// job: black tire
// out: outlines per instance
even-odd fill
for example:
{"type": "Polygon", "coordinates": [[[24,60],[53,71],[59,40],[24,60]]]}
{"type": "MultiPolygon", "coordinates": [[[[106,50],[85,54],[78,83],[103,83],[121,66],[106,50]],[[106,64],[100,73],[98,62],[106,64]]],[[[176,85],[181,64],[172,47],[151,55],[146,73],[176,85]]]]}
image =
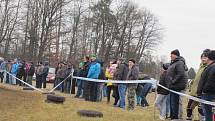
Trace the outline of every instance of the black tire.
{"type": "Polygon", "coordinates": [[[51,94],[48,94],[47,97],[47,101],[57,103],[61,103],[65,102],[65,97],[55,95],[51,94]]]}
{"type": "Polygon", "coordinates": [[[56,93],[52,92],[43,92],[42,94],[46,95],[50,94],[54,95],[56,93]]]}
{"type": "Polygon", "coordinates": [[[77,112],[79,114],[77,115],[88,117],[97,117],[102,118],[103,117],[103,113],[97,111],[87,110],[81,110],[77,112]]]}
{"type": "Polygon", "coordinates": [[[35,90],[33,88],[29,87],[23,87],[23,90],[35,90]]]}

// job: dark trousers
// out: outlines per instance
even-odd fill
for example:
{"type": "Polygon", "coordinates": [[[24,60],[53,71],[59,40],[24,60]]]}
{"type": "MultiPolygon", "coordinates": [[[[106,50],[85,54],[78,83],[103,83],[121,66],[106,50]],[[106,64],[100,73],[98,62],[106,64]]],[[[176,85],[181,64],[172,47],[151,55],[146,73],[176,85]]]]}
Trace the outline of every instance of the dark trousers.
{"type": "Polygon", "coordinates": [[[70,93],[71,85],[71,81],[72,80],[68,79],[64,82],[64,92],[69,94],[70,93]]]}
{"type": "Polygon", "coordinates": [[[114,85],[113,88],[113,97],[115,98],[114,105],[117,105],[120,98],[119,95],[118,86],[114,85]]]}
{"type": "Polygon", "coordinates": [[[111,86],[107,86],[107,101],[109,104],[110,101],[111,91],[113,88],[112,84],[111,86]]]}
{"type": "Polygon", "coordinates": [[[17,84],[16,82],[16,84],[20,86],[22,86],[22,85],[21,81],[18,80],[18,79],[23,80],[22,79],[22,75],[18,74],[17,75],[16,77],[19,78],[17,79],[16,79],[17,84]]]}
{"type": "Polygon", "coordinates": [[[46,79],[48,75],[44,75],[43,78],[42,82],[43,84],[43,88],[46,88],[46,83],[47,83],[46,79]]]}
{"type": "Polygon", "coordinates": [[[84,97],[86,101],[90,101],[90,93],[91,89],[90,91],[91,82],[87,81],[84,81],[84,97]]]}
{"type": "Polygon", "coordinates": [[[42,84],[43,76],[41,75],[37,75],[36,78],[36,88],[42,88],[42,84]]]}
{"type": "Polygon", "coordinates": [[[203,116],[203,114],[204,116],[203,111],[200,105],[199,106],[199,102],[194,101],[190,99],[189,100],[187,107],[187,117],[192,117],[193,113],[193,110],[196,109],[194,108],[198,106],[198,110],[199,114],[203,116]]]}
{"type": "MultiPolygon", "coordinates": [[[[203,108],[206,121],[213,121],[213,113],[212,108],[213,106],[205,104],[203,104],[203,108]]],[[[202,99],[209,101],[214,101],[215,99],[215,94],[203,94],[202,97],[202,99]]]]}
{"type": "Polygon", "coordinates": [[[76,83],[76,79],[72,79],[72,85],[71,90],[71,94],[75,94],[75,89],[76,83]]]}
{"type": "Polygon", "coordinates": [[[148,94],[151,89],[152,85],[151,83],[146,83],[145,85],[144,83],[143,89],[140,95],[142,99],[141,102],[141,106],[146,107],[144,106],[149,106],[148,102],[147,102],[146,98],[148,94]]]}
{"type": "Polygon", "coordinates": [[[6,83],[9,84],[9,78],[10,80],[9,76],[10,78],[9,74],[6,74],[6,83]]]}
{"type": "Polygon", "coordinates": [[[170,111],[171,109],[170,113],[171,111],[170,118],[173,119],[178,119],[179,109],[179,100],[180,96],[177,94],[170,92],[170,111]]]}
{"type": "Polygon", "coordinates": [[[96,102],[97,96],[97,92],[98,84],[97,86],[96,82],[90,82],[90,101],[96,102]]]}
{"type": "Polygon", "coordinates": [[[83,93],[83,87],[84,89],[83,85],[84,87],[84,81],[82,80],[77,80],[77,85],[78,89],[77,92],[76,97],[80,97],[83,93]]]}
{"type": "Polygon", "coordinates": [[[4,76],[4,72],[0,72],[0,75],[1,83],[3,83],[4,76]]]}
{"type": "Polygon", "coordinates": [[[102,91],[103,83],[96,83],[96,94],[95,98],[97,102],[103,101],[102,100],[102,91]]]}

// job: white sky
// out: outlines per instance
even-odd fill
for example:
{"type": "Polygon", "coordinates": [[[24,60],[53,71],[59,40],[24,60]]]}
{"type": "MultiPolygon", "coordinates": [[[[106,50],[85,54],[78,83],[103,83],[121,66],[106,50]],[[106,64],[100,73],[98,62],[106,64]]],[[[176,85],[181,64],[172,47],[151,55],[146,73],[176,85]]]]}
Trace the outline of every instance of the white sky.
{"type": "Polygon", "coordinates": [[[215,45],[215,9],[214,4],[215,6],[215,0],[131,0],[136,3],[141,7],[146,7],[160,19],[160,23],[165,27],[164,42],[158,48],[159,51],[155,52],[155,54],[160,56],[165,55],[168,57],[170,52],[175,49],[179,49],[181,54],[186,60],[188,66],[191,67],[198,68],[200,61],[200,56],[202,52],[205,48],[214,49],[215,45]]]}

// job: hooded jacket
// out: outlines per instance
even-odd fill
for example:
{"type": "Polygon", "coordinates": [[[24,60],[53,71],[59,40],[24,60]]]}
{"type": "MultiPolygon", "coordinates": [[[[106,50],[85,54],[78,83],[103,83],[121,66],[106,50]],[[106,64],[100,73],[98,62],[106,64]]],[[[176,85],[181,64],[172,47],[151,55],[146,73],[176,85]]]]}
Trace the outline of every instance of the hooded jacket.
{"type": "Polygon", "coordinates": [[[14,63],[12,66],[12,68],[11,73],[17,75],[18,71],[19,64],[18,63],[14,63]]]}
{"type": "Polygon", "coordinates": [[[184,90],[186,87],[188,80],[188,75],[186,71],[188,71],[188,69],[186,65],[185,60],[183,57],[180,56],[175,59],[175,60],[171,62],[170,66],[167,71],[167,74],[169,82],[168,87],[173,90],[178,91],[184,90]]]}
{"type": "Polygon", "coordinates": [[[215,62],[213,62],[213,63],[207,66],[203,72],[201,76],[200,82],[199,82],[197,91],[197,95],[200,95],[205,93],[208,94],[213,94],[214,96],[215,92],[215,87],[214,89],[215,85],[215,62]]]}
{"type": "Polygon", "coordinates": [[[33,64],[31,66],[30,64],[30,68],[28,72],[28,76],[33,76],[35,72],[35,67],[33,64]]]}
{"type": "MultiPolygon", "coordinates": [[[[127,80],[138,80],[139,76],[139,69],[135,66],[134,65],[131,69],[130,68],[127,76],[127,80]]],[[[130,86],[136,86],[139,84],[134,84],[136,83],[132,84],[127,84],[130,86]]]]}
{"type": "Polygon", "coordinates": [[[190,95],[195,96],[197,96],[197,88],[201,78],[201,76],[203,72],[207,65],[205,64],[201,64],[199,69],[191,85],[191,90],[190,95]]]}
{"type": "Polygon", "coordinates": [[[114,78],[113,76],[114,80],[126,80],[127,78],[128,70],[129,72],[128,65],[124,63],[123,63],[119,65],[118,65],[114,74],[114,78]]]}
{"type": "Polygon", "coordinates": [[[88,70],[87,78],[98,79],[101,71],[101,66],[98,62],[94,61],[96,62],[92,62],[90,65],[89,72],[88,70]]]}
{"type": "MultiPolygon", "coordinates": [[[[159,84],[165,87],[168,87],[168,80],[167,71],[164,71],[161,75],[160,77],[159,84]]],[[[158,86],[157,91],[158,94],[167,95],[169,94],[169,91],[165,89],[161,88],[163,87],[158,86]]]]}

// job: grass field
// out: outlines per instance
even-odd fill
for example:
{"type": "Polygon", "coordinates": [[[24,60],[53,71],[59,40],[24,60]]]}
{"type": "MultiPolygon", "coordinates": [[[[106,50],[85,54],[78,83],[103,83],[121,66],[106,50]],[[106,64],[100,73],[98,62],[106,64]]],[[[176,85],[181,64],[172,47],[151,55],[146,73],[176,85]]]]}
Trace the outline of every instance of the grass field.
{"type": "Polygon", "coordinates": [[[155,113],[153,104],[155,99],[155,94],[149,94],[148,99],[151,105],[150,107],[144,109],[138,106],[134,111],[131,112],[113,107],[112,104],[108,104],[104,101],[99,103],[87,102],[80,99],[75,99],[74,96],[75,95],[59,94],[66,97],[66,100],[64,104],[59,104],[49,103],[45,102],[46,97],[47,96],[34,91],[23,91],[21,87],[0,84],[0,121],[157,121],[159,120],[158,116],[158,112],[155,113]],[[104,118],[92,118],[80,117],[77,113],[78,110],[91,110],[100,111],[104,114],[104,118]]]}

